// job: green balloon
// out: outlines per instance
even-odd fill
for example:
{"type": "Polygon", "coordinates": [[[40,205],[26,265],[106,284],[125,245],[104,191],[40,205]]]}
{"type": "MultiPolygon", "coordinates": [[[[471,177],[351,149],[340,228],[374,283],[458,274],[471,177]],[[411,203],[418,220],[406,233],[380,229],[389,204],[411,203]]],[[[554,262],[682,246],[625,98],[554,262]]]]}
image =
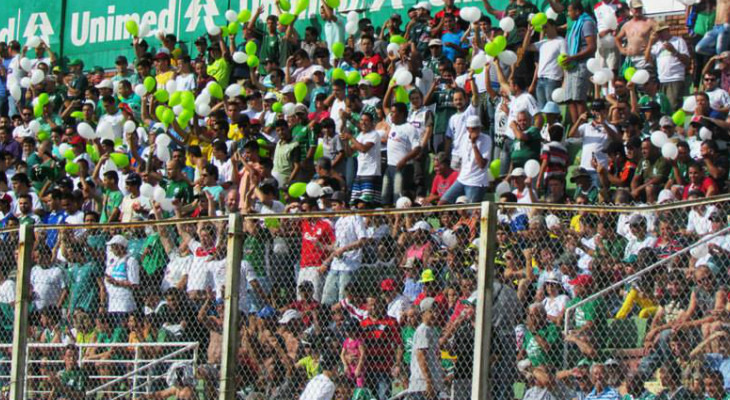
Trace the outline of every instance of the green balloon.
{"type": "Polygon", "coordinates": [[[335,42],[332,46],[332,52],[336,59],[337,58],[342,58],[343,54],[344,54],[345,46],[342,42],[335,42]]]}
{"type": "Polygon", "coordinates": [[[208,90],[211,96],[218,99],[222,99],[223,97],[223,91],[221,86],[217,82],[213,82],[208,86],[208,90]]]}
{"type": "Polygon", "coordinates": [[[221,36],[224,37],[229,35],[228,27],[225,25],[224,25],[220,27],[221,31],[221,36]]]}
{"type": "Polygon", "coordinates": [[[407,92],[404,87],[398,86],[395,89],[395,100],[397,103],[401,103],[408,104],[409,102],[409,97],[407,92]]]}
{"type": "Polygon", "coordinates": [[[249,55],[246,62],[249,67],[252,68],[256,68],[259,64],[259,59],[257,56],[253,55],[249,55]]]}
{"type": "Polygon", "coordinates": [[[490,56],[494,57],[498,56],[499,52],[497,47],[494,42],[489,42],[485,45],[484,49],[486,53],[490,56]]]}
{"type": "Polygon", "coordinates": [[[306,183],[302,182],[298,182],[291,185],[288,190],[289,195],[294,198],[298,198],[302,196],[306,193],[306,183]]]}
{"type": "Polygon", "coordinates": [[[164,89],[160,89],[155,92],[154,96],[157,101],[161,103],[167,103],[169,99],[169,93],[164,89]]]}
{"type": "Polygon", "coordinates": [[[333,9],[337,9],[340,5],[340,0],[325,0],[325,4],[329,7],[333,9]]]}
{"type": "Polygon", "coordinates": [[[345,71],[340,68],[334,68],[332,72],[331,78],[333,82],[339,80],[341,80],[346,81],[347,77],[345,71]]]}
{"type": "Polygon", "coordinates": [[[92,144],[87,144],[86,147],[86,153],[89,154],[93,162],[98,162],[100,158],[99,154],[95,146],[91,145],[92,144]]]}
{"type": "Polygon", "coordinates": [[[249,21],[251,17],[251,12],[248,10],[241,10],[238,15],[238,22],[243,24],[249,21]]]}
{"type": "Polygon", "coordinates": [[[305,83],[303,82],[299,82],[295,84],[294,89],[295,99],[296,99],[298,103],[302,103],[306,97],[307,93],[307,87],[305,83]]]}
{"type": "Polygon", "coordinates": [[[164,112],[167,108],[167,107],[160,105],[158,105],[155,110],[155,115],[158,121],[162,122],[163,118],[164,112]]]}
{"type": "Polygon", "coordinates": [[[283,25],[287,26],[291,24],[296,18],[296,16],[290,13],[286,12],[279,15],[279,22],[283,25]]]}
{"type": "Polygon", "coordinates": [[[46,93],[41,93],[38,97],[38,103],[45,106],[45,105],[49,103],[49,95],[46,93]]]}
{"type": "Polygon", "coordinates": [[[365,80],[369,81],[373,86],[379,86],[382,82],[382,78],[378,73],[372,72],[365,76],[365,80]]]}
{"type": "Polygon", "coordinates": [[[48,132],[44,131],[40,131],[37,136],[38,140],[40,141],[44,141],[50,139],[50,135],[48,132]]]}
{"type": "Polygon", "coordinates": [[[179,125],[184,128],[188,125],[189,121],[193,118],[193,111],[186,109],[184,109],[180,114],[177,119],[179,125]]]}
{"type": "Polygon", "coordinates": [[[493,41],[494,44],[498,50],[498,54],[505,50],[507,44],[507,40],[506,39],[503,35],[499,35],[494,38],[493,41]]]}
{"type": "Polygon", "coordinates": [[[156,86],[156,82],[155,78],[151,77],[146,77],[143,82],[143,84],[148,93],[153,92],[156,86]]]}
{"type": "Polygon", "coordinates": [[[686,118],[686,114],[684,110],[682,109],[678,109],[672,116],[672,120],[676,126],[683,126],[686,118]]]}
{"type": "Polygon", "coordinates": [[[130,161],[128,156],[126,154],[120,153],[110,153],[110,158],[115,165],[119,168],[124,168],[129,165],[130,161]]]}
{"type": "Polygon", "coordinates": [[[531,24],[535,27],[544,25],[547,21],[548,19],[546,14],[541,12],[534,15],[531,21],[531,24]]]}
{"type": "Polygon", "coordinates": [[[126,21],[125,26],[126,30],[128,31],[130,35],[135,37],[138,36],[139,27],[136,21],[130,19],[126,21]]]}
{"type": "Polygon", "coordinates": [[[84,113],[81,111],[75,111],[70,114],[71,117],[77,119],[85,119],[84,113]]]}
{"type": "Polygon", "coordinates": [[[491,173],[494,178],[496,178],[500,176],[501,166],[501,159],[494,159],[490,164],[489,168],[491,173]]]}
{"type": "Polygon", "coordinates": [[[72,161],[75,157],[75,154],[72,149],[68,149],[63,155],[64,158],[70,161],[71,159],[72,161]]]}
{"type": "Polygon", "coordinates": [[[392,35],[390,39],[390,43],[395,43],[400,45],[406,43],[406,39],[403,36],[399,35],[392,35]]]}
{"type": "Polygon", "coordinates": [[[181,93],[181,100],[180,104],[182,105],[184,109],[194,111],[195,107],[194,103],[195,99],[195,98],[192,92],[188,91],[184,91],[182,92],[181,93]]]}
{"type": "Polygon", "coordinates": [[[174,92],[169,98],[168,105],[171,107],[177,106],[177,105],[181,104],[182,98],[182,92],[174,92]]]}
{"type": "Polygon", "coordinates": [[[251,56],[256,54],[258,49],[256,43],[253,41],[248,41],[245,46],[245,51],[248,56],[251,56]]]}
{"type": "Polygon", "coordinates": [[[76,176],[79,172],[80,168],[79,164],[74,162],[67,162],[65,166],[65,171],[70,175],[76,176]]]}
{"type": "Polygon", "coordinates": [[[317,147],[315,151],[314,158],[315,161],[319,159],[324,156],[323,155],[324,151],[323,144],[320,143],[317,147]]]}
{"type": "Polygon", "coordinates": [[[234,35],[237,34],[240,28],[239,22],[235,21],[228,24],[228,32],[230,35],[234,35]]]}
{"type": "Polygon", "coordinates": [[[353,86],[357,85],[359,82],[361,78],[361,74],[357,71],[351,71],[347,73],[347,77],[346,82],[347,80],[348,85],[353,86]]]}
{"type": "Polygon", "coordinates": [[[628,67],[624,72],[624,77],[627,82],[630,82],[632,78],[636,71],[636,68],[634,67],[628,67]]]}
{"type": "Polygon", "coordinates": [[[291,2],[290,4],[289,0],[279,0],[279,5],[280,9],[286,12],[290,11],[291,7],[291,2]]]}
{"type": "Polygon", "coordinates": [[[259,153],[260,157],[264,158],[268,158],[269,156],[269,152],[268,147],[267,149],[268,144],[266,140],[262,138],[256,139],[259,146],[259,153]]]}
{"type": "Polygon", "coordinates": [[[309,0],[298,0],[296,4],[296,7],[293,13],[298,15],[299,14],[303,12],[308,8],[309,4],[309,0]]]}
{"type": "Polygon", "coordinates": [[[174,113],[171,109],[167,108],[164,112],[162,122],[167,125],[169,125],[173,122],[175,118],[175,114],[174,113]]]}
{"type": "Polygon", "coordinates": [[[33,107],[34,115],[37,119],[38,118],[42,117],[43,113],[43,105],[39,104],[38,104],[33,107]]]}
{"type": "Polygon", "coordinates": [[[282,103],[277,101],[278,102],[273,103],[272,106],[272,111],[276,113],[281,113],[283,109],[283,107],[282,103]]]}

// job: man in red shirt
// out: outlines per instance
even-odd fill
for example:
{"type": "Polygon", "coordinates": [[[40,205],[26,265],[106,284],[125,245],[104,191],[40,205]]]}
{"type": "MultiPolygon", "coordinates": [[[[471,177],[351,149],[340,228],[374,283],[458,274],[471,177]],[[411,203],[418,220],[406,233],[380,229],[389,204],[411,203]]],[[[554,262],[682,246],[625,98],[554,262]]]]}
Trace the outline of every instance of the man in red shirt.
{"type": "Polygon", "coordinates": [[[466,30],[468,27],[468,22],[465,21],[459,18],[460,16],[460,9],[455,6],[455,0],[444,0],[444,9],[437,12],[431,22],[431,26],[437,27],[447,13],[454,16],[457,23],[462,30],[466,30]]]}
{"type": "Polygon", "coordinates": [[[433,168],[435,174],[431,190],[425,201],[425,204],[434,204],[438,202],[446,191],[451,187],[458,177],[459,172],[451,168],[446,153],[440,152],[435,156],[433,168]]]}
{"type": "Polygon", "coordinates": [[[367,299],[368,317],[361,322],[364,333],[364,339],[367,350],[365,357],[365,386],[375,390],[376,398],[381,399],[389,398],[393,376],[399,376],[402,363],[403,351],[402,343],[398,328],[398,323],[394,318],[387,316],[384,301],[379,297],[374,296],[367,299]]]}
{"type": "MultiPolygon", "coordinates": [[[[367,35],[360,38],[360,49],[364,55],[360,62],[359,67],[360,72],[363,77],[373,72],[378,73],[381,77],[385,76],[387,72],[382,58],[379,54],[374,52],[374,37],[367,35]]],[[[386,79],[383,79],[383,82],[378,86],[373,88],[374,95],[380,97],[384,95],[384,91],[386,79]]]]}
{"type": "MultiPolygon", "coordinates": [[[[329,254],[330,248],[335,241],[335,237],[331,222],[327,219],[309,218],[301,219],[300,228],[302,236],[300,268],[297,280],[297,287],[299,288],[303,282],[307,281],[311,282],[314,288],[314,292],[313,296],[315,300],[320,301],[322,292],[323,280],[319,270],[325,260],[329,254]]],[[[301,206],[303,212],[317,212],[318,208],[316,199],[306,199],[301,206]]],[[[298,299],[302,298],[301,293],[298,293],[298,299]]]]}

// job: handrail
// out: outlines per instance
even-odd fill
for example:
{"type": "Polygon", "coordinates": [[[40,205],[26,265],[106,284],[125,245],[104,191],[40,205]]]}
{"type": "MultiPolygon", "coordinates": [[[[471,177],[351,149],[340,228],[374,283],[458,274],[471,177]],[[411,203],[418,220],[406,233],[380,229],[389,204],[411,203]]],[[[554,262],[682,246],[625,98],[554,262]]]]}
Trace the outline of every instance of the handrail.
{"type": "MultiPolygon", "coordinates": [[[[111,347],[171,347],[188,346],[192,344],[196,344],[199,342],[163,342],[159,343],[139,342],[117,342],[115,343],[78,343],[73,345],[79,348],[111,347]]],[[[28,348],[64,348],[68,346],[68,344],[60,343],[29,343],[28,348]]],[[[11,348],[12,344],[0,344],[0,349],[5,348],[11,348]]]]}
{"type": "Polygon", "coordinates": [[[156,366],[162,362],[172,358],[173,357],[184,352],[197,348],[199,344],[196,342],[194,342],[189,345],[181,349],[175,351],[165,356],[161,357],[150,363],[144,366],[137,369],[133,370],[102,385],[98,387],[86,392],[86,396],[89,396],[100,391],[105,388],[113,385],[132,376],[156,366]]]}
{"type": "Polygon", "coordinates": [[[651,265],[597,292],[566,308],[564,314],[564,334],[567,335],[569,330],[569,323],[570,311],[609,292],[621,287],[626,284],[633,281],[654,269],[680,256],[718,236],[730,232],[730,225],[719,231],[706,235],[694,243],[674,253],[668,257],[658,261],[651,265]]]}

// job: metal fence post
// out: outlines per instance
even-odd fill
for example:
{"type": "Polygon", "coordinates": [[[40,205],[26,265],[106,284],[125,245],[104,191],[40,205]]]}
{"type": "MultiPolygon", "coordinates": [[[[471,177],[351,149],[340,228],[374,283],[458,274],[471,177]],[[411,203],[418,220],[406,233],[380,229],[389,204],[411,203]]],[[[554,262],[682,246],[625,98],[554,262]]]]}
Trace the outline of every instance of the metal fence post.
{"type": "Polygon", "coordinates": [[[229,216],[227,251],[227,259],[224,300],[225,307],[222,340],[222,360],[220,373],[219,400],[231,400],[235,399],[236,383],[236,373],[238,342],[239,296],[244,294],[239,293],[240,271],[242,259],[242,247],[243,243],[242,228],[242,218],[240,214],[236,213],[229,216]]]}
{"type": "Polygon", "coordinates": [[[478,266],[476,325],[474,340],[474,349],[473,372],[471,400],[488,400],[492,398],[490,376],[490,360],[491,352],[493,287],[497,213],[495,204],[491,202],[482,202],[480,213],[480,228],[478,266]]]}
{"type": "Polygon", "coordinates": [[[34,233],[33,226],[28,224],[21,224],[18,232],[19,236],[18,249],[18,266],[16,286],[16,297],[13,330],[12,358],[10,384],[10,400],[21,400],[25,397],[26,371],[27,342],[28,328],[28,310],[31,299],[30,288],[30,276],[32,264],[32,252],[34,240],[34,233]]]}

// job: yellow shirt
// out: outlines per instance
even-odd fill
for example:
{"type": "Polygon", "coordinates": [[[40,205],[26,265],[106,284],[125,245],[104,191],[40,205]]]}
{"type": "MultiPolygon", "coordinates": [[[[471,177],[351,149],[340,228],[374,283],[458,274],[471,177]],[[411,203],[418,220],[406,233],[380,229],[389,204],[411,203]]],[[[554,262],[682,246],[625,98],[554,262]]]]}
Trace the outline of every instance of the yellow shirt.
{"type": "Polygon", "coordinates": [[[164,73],[157,74],[155,77],[157,85],[157,88],[161,88],[159,89],[165,88],[166,83],[172,79],[173,79],[174,75],[174,71],[171,70],[164,73]]]}
{"type": "Polygon", "coordinates": [[[238,125],[236,124],[230,124],[229,126],[229,130],[227,136],[229,140],[238,141],[243,140],[244,136],[244,134],[242,131],[238,129],[238,125]]]}

